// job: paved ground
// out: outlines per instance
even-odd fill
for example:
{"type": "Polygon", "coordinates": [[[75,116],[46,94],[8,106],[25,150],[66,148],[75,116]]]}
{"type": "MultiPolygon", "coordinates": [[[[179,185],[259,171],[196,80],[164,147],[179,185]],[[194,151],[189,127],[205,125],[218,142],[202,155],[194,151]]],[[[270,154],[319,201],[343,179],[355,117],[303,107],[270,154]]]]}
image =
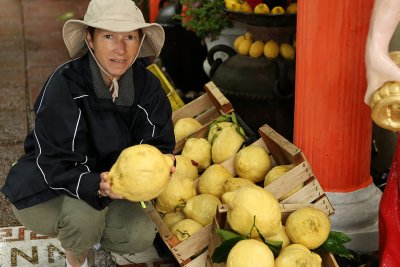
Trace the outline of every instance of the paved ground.
{"type": "MultiPolygon", "coordinates": [[[[23,152],[23,142],[26,134],[32,126],[33,110],[33,104],[41,88],[51,71],[69,58],[67,51],[63,43],[61,32],[63,24],[59,17],[68,12],[73,12],[75,17],[80,17],[84,14],[89,0],[0,0],[0,120],[0,187],[4,184],[5,178],[11,165],[23,152]]],[[[19,225],[10,211],[10,205],[1,193],[0,195],[0,227],[19,225]]]]}

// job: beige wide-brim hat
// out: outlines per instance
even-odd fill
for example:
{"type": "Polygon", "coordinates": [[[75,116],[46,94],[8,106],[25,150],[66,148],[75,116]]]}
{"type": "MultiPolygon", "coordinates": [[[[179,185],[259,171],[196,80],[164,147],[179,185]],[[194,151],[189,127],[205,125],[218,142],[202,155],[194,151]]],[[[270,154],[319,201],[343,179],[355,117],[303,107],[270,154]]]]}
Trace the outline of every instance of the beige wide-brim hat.
{"type": "Polygon", "coordinates": [[[146,23],[141,11],[132,0],[91,0],[83,20],[70,20],[65,23],[63,29],[63,38],[66,46],[71,58],[76,58],[85,54],[88,50],[87,46],[85,43],[86,31],[89,26],[92,27],[114,32],[127,32],[141,29],[146,36],[140,49],[138,57],[158,56],[164,43],[165,36],[163,28],[159,24],[153,23],[146,23]]]}

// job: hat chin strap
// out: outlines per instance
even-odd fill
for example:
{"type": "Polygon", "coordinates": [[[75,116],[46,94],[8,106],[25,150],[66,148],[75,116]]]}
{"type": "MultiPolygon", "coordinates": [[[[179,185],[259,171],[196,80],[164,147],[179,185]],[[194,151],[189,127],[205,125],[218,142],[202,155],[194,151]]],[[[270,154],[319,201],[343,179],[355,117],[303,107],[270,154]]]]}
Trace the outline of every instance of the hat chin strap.
{"type": "MultiPolygon", "coordinates": [[[[90,47],[88,42],[86,38],[85,37],[85,42],[88,48],[88,49],[102,72],[109,77],[111,81],[111,86],[110,84],[109,91],[111,92],[112,96],[112,100],[114,103],[115,99],[119,96],[119,86],[118,82],[119,76],[114,76],[108,73],[101,65],[98,61],[94,54],[92,49],[90,47]]],[[[128,68],[131,67],[136,60],[144,40],[145,36],[145,34],[143,34],[138,50],[138,51],[134,59],[128,68]]]]}

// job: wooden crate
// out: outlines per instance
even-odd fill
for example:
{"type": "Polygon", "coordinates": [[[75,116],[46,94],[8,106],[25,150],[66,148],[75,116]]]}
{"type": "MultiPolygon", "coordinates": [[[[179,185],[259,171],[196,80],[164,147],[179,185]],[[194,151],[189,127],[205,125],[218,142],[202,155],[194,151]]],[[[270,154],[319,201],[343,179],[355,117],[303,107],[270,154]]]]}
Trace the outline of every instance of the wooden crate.
{"type": "Polygon", "coordinates": [[[211,238],[212,224],[210,224],[204,227],[198,232],[193,235],[187,239],[181,242],[177,237],[172,234],[165,224],[158,212],[152,204],[149,201],[146,205],[147,213],[152,220],[156,225],[158,231],[162,239],[180,265],[186,267],[205,267],[208,255],[208,246],[211,238]]]}
{"type": "MultiPolygon", "coordinates": [[[[208,249],[207,263],[207,267],[226,267],[225,263],[214,263],[211,261],[211,257],[216,247],[218,247],[222,242],[221,238],[216,231],[222,227],[224,229],[229,229],[226,219],[227,211],[227,205],[223,204],[218,207],[217,215],[214,217],[213,228],[211,238],[208,249]]],[[[339,267],[334,257],[331,253],[322,253],[320,255],[322,259],[322,267],[339,267]]],[[[281,207],[282,213],[282,217],[285,213],[287,216],[291,212],[299,208],[301,206],[295,206],[298,204],[282,204],[281,207]]]]}
{"type": "MultiPolygon", "coordinates": [[[[259,128],[260,139],[250,145],[255,145],[260,146],[266,149],[270,155],[273,166],[285,164],[297,164],[294,168],[264,188],[272,193],[278,200],[286,194],[301,184],[305,184],[301,189],[292,195],[280,201],[281,204],[309,205],[320,209],[325,212],[328,216],[334,213],[334,209],[326,195],[312,171],[312,169],[301,150],[287,140],[267,125],[265,125],[259,128]]],[[[232,157],[221,164],[232,173],[236,175],[234,164],[235,157],[232,157]]],[[[299,206],[287,205],[288,210],[293,208],[298,209],[299,206]]],[[[286,211],[282,217],[286,219],[286,211]]]]}
{"type": "Polygon", "coordinates": [[[186,137],[179,140],[177,140],[174,152],[174,155],[178,153],[182,150],[186,140],[192,137],[203,137],[207,135],[209,126],[215,119],[224,114],[229,113],[233,111],[233,107],[229,101],[221,92],[216,85],[212,82],[208,82],[204,87],[206,93],[187,104],[181,108],[173,112],[172,119],[174,125],[180,118],[194,118],[199,121],[202,125],[202,127],[193,133],[186,137]]]}
{"type": "MultiPolygon", "coordinates": [[[[209,82],[204,86],[206,93],[177,110],[173,112],[172,120],[174,125],[178,119],[191,117],[197,119],[202,125],[202,127],[188,136],[177,141],[173,154],[180,154],[186,141],[190,138],[194,137],[198,138],[202,137],[207,138],[209,126],[219,116],[233,112],[234,110],[231,104],[225,96],[220,91],[213,82],[209,82]]],[[[207,225],[201,230],[187,239],[181,242],[172,234],[165,224],[160,215],[151,203],[149,203],[147,210],[149,216],[156,225],[159,233],[164,242],[181,266],[190,267],[202,267],[206,266],[208,251],[207,250],[211,236],[212,224],[207,225]]],[[[238,121],[248,135],[254,135],[250,128],[238,117],[238,121]]],[[[194,181],[196,189],[198,180],[194,181]]]]}

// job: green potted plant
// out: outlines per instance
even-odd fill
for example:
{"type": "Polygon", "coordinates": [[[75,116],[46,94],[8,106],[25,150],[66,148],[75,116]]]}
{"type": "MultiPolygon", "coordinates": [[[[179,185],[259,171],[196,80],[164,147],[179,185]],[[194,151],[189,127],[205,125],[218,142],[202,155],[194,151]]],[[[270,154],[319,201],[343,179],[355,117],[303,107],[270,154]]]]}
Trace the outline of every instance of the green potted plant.
{"type": "Polygon", "coordinates": [[[182,25],[185,29],[193,31],[200,39],[210,38],[213,40],[217,38],[221,33],[223,29],[231,26],[232,24],[231,20],[228,17],[224,10],[225,5],[223,0],[179,0],[182,7],[180,14],[178,17],[182,21],[182,25]]]}

